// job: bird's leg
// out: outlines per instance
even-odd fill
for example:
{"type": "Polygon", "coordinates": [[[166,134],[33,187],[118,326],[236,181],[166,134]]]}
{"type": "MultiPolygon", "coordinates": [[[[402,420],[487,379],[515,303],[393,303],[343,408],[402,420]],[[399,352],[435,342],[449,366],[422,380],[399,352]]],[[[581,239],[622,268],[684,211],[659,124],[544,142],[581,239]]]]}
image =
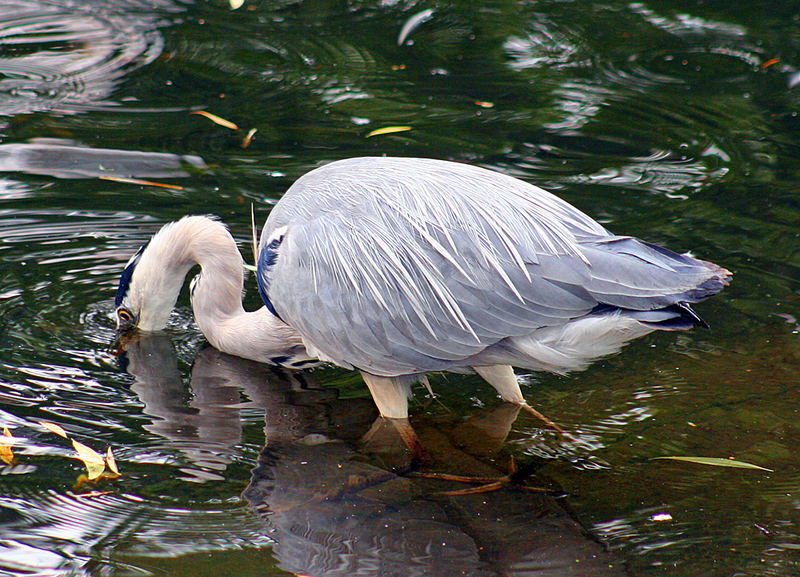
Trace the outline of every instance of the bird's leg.
{"type": "Polygon", "coordinates": [[[410,385],[408,381],[404,379],[396,377],[384,377],[378,376],[362,371],[361,373],[365,382],[380,413],[384,417],[394,419],[408,419],[408,399],[410,392],[410,385]]]}
{"type": "Polygon", "coordinates": [[[407,419],[394,419],[378,417],[369,430],[360,440],[362,448],[365,452],[380,456],[382,462],[394,472],[402,475],[429,463],[430,459],[415,431],[407,419]]]}
{"type": "Polygon", "coordinates": [[[397,377],[382,377],[361,371],[362,375],[371,393],[373,399],[382,417],[389,420],[411,453],[413,463],[426,463],[429,459],[423,446],[408,420],[408,398],[410,394],[410,383],[408,379],[397,377]]]}
{"type": "Polygon", "coordinates": [[[391,423],[411,453],[412,460],[411,467],[415,468],[419,466],[430,462],[430,458],[416,433],[408,420],[409,419],[389,419],[391,423]]]}
{"type": "Polygon", "coordinates": [[[513,369],[510,365],[483,365],[472,367],[474,371],[495,388],[503,400],[520,405],[522,409],[528,412],[559,433],[563,436],[570,437],[559,425],[530,406],[523,397],[518,381],[513,369]]]}

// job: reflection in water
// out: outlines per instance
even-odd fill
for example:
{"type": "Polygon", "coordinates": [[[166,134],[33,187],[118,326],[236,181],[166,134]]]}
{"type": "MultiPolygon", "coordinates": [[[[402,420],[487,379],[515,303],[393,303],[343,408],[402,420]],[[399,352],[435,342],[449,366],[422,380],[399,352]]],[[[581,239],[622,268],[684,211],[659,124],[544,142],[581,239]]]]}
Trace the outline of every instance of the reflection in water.
{"type": "MultiPolygon", "coordinates": [[[[170,440],[190,461],[196,481],[221,478],[240,440],[239,397],[241,391],[266,413],[266,443],[244,496],[264,518],[279,567],[294,573],[320,576],[379,575],[621,575],[621,568],[571,515],[565,501],[545,494],[509,489],[479,495],[450,497],[435,494],[443,488],[439,482],[399,476],[383,463],[406,461],[406,450],[393,428],[382,419],[375,420],[375,409],[368,399],[338,400],[332,391],[315,387],[306,374],[284,372],[204,348],[193,366],[188,404],[169,340],[163,336],[141,336],[127,348],[128,370],[137,378],[133,388],[145,404],[145,413],[159,418],[147,428],[170,440]]],[[[438,467],[480,475],[503,474],[488,463],[500,448],[517,414],[517,407],[502,405],[459,423],[417,423],[418,432],[438,467]]]]}
{"type": "Polygon", "coordinates": [[[155,9],[167,12],[183,9],[172,0],[155,0],[147,3],[150,12],[141,10],[142,3],[131,0],[82,2],[31,0],[6,0],[0,4],[0,35],[3,39],[3,47],[0,53],[0,115],[14,115],[43,111],[66,113],[81,111],[115,104],[109,100],[121,79],[132,71],[148,64],[158,57],[163,48],[163,40],[157,29],[162,23],[155,9]]]}
{"type": "Polygon", "coordinates": [[[40,138],[26,143],[0,144],[0,172],[22,172],[66,178],[115,177],[119,178],[146,177],[154,178],[185,177],[189,175],[183,168],[189,166],[199,169],[207,168],[204,162],[199,156],[85,147],[68,140],[40,138]]]}
{"type": "Polygon", "coordinates": [[[242,361],[226,356],[211,348],[204,349],[196,357],[191,376],[191,391],[187,393],[178,365],[172,342],[166,334],[140,335],[125,346],[126,370],[136,378],[131,388],[144,404],[144,413],[156,419],[144,427],[149,431],[169,440],[171,444],[170,449],[180,451],[189,465],[182,468],[188,479],[198,481],[223,480],[222,474],[238,453],[237,448],[241,441],[240,409],[244,406],[241,397],[243,392],[258,408],[266,408],[279,403],[271,397],[277,395],[281,400],[287,393],[287,388],[300,388],[300,383],[289,374],[278,371],[266,365],[242,361]]]}

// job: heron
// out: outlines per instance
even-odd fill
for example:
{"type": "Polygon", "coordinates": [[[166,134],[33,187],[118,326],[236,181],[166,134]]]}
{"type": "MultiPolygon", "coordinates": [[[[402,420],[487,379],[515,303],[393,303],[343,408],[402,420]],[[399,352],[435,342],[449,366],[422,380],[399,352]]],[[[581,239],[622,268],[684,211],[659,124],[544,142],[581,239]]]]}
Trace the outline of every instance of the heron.
{"type": "Polygon", "coordinates": [[[523,395],[513,367],[564,373],[584,366],[595,357],[618,351],[625,342],[656,330],[685,330],[705,323],[690,307],[724,289],[732,274],[720,266],[628,236],[618,236],[564,200],[536,186],[503,173],[464,163],[424,158],[362,157],[333,161],[302,175],[272,208],[260,235],[256,279],[264,307],[247,313],[242,306],[244,263],[231,234],[219,220],[206,216],[189,216],[166,225],[127,262],[115,297],[117,330],[163,330],[189,271],[198,264],[201,272],[191,281],[190,298],[196,323],[211,345],[232,355],[293,368],[324,362],[360,371],[382,417],[407,420],[411,385],[436,372],[475,372],[492,386],[503,400],[533,410],[523,395]]]}

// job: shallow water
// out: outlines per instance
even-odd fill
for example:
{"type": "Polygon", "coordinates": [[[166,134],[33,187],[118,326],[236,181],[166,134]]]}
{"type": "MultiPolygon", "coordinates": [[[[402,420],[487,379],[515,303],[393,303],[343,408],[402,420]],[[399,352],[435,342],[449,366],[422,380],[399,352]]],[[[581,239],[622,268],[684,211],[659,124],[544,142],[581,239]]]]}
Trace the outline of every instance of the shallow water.
{"type": "MultiPolygon", "coordinates": [[[[234,12],[223,2],[15,0],[0,7],[0,423],[16,438],[13,462],[0,467],[0,572],[29,575],[394,575],[797,575],[800,571],[800,424],[800,313],[799,188],[800,12],[792,3],[548,2],[429,3],[395,2],[250,2],[234,12]],[[393,430],[381,427],[365,388],[353,374],[329,366],[293,375],[218,354],[204,345],[184,295],[165,335],[137,341],[123,358],[113,354],[113,298],[118,277],[129,256],[163,223],[187,213],[216,213],[230,226],[249,261],[249,204],[262,223],[275,200],[300,174],[333,159],[378,154],[429,156],[471,162],[519,177],[554,191],[613,229],[715,261],[735,272],[732,286],[696,308],[713,329],[649,335],[573,376],[524,375],[527,399],[579,438],[571,444],[503,404],[474,376],[433,377],[436,400],[417,390],[411,420],[440,470],[500,475],[514,462],[543,493],[514,488],[465,498],[436,495],[459,485],[398,475],[410,463],[393,430]],[[111,445],[123,476],[88,483],[69,443],[37,422],[50,421],[98,452],[111,445]],[[715,467],[655,459],[674,455],[736,458],[772,471],[715,467]],[[189,112],[203,109],[238,124],[236,132],[189,112]],[[411,126],[409,131],[367,138],[369,131],[386,126],[411,126]],[[110,180],[136,177],[181,189],[110,180]],[[258,129],[248,147],[241,146],[250,128],[258,129]]],[[[246,303],[260,305],[251,278],[246,303]]]]}

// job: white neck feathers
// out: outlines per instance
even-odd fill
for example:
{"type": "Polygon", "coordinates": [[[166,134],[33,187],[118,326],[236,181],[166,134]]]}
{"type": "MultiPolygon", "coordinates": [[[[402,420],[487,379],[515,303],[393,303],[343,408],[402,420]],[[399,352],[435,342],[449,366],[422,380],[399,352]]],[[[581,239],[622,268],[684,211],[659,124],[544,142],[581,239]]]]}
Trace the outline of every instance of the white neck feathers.
{"type": "Polygon", "coordinates": [[[220,221],[204,216],[189,216],[164,226],[151,240],[136,267],[131,284],[131,297],[139,302],[139,329],[147,331],[163,329],[174,306],[186,276],[193,266],[200,265],[202,272],[192,281],[191,298],[195,320],[206,338],[215,348],[227,353],[263,362],[270,362],[293,347],[302,346],[302,340],[299,335],[264,308],[248,313],[242,308],[242,296],[244,277],[243,261],[235,242],[226,227],[220,221]]]}

